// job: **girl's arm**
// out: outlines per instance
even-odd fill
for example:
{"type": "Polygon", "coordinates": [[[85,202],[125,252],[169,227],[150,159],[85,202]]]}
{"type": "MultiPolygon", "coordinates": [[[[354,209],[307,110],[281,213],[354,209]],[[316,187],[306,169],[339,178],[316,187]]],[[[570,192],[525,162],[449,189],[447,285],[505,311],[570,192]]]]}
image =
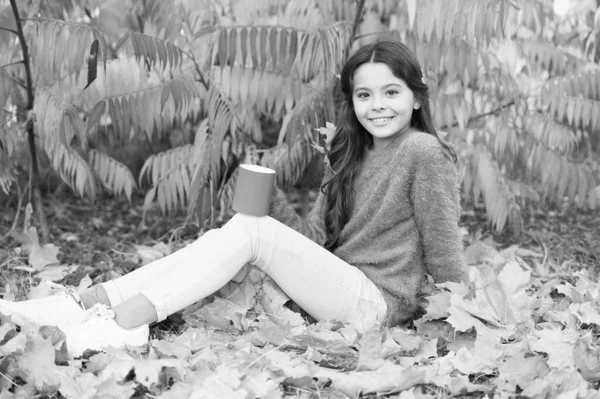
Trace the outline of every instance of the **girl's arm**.
{"type": "Polygon", "coordinates": [[[416,165],[411,195],[416,223],[422,241],[425,262],[436,283],[450,281],[459,282],[464,269],[464,264],[462,238],[458,224],[460,216],[460,194],[458,173],[455,165],[446,155],[440,145],[421,150],[416,154],[416,165]]]}
{"type": "Polygon", "coordinates": [[[290,205],[281,189],[277,188],[272,200],[269,211],[270,216],[302,234],[318,244],[322,246],[326,240],[326,235],[323,216],[321,211],[324,195],[320,192],[309,214],[304,219],[299,215],[294,208],[290,205]]]}

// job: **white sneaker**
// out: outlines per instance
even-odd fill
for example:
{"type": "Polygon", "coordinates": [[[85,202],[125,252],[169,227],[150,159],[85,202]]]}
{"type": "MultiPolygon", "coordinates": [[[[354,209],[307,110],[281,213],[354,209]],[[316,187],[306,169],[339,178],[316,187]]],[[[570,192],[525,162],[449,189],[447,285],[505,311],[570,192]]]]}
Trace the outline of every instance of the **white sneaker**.
{"type": "Polygon", "coordinates": [[[88,310],[84,320],[78,323],[71,323],[57,326],[66,336],[66,343],[69,354],[73,357],[81,356],[86,349],[102,351],[106,348],[111,347],[122,349],[127,345],[132,346],[140,346],[144,345],[148,342],[149,332],[149,327],[147,324],[133,329],[126,329],[117,324],[114,319],[115,315],[113,311],[105,305],[101,304],[97,304],[88,310]]]}
{"type": "Polygon", "coordinates": [[[25,321],[29,321],[39,325],[57,326],[61,324],[78,322],[82,320],[86,313],[81,303],[81,301],[75,289],[61,286],[57,284],[48,282],[52,287],[60,290],[60,292],[46,297],[16,302],[0,299],[0,313],[6,316],[11,316],[16,324],[21,324],[25,321]]]}

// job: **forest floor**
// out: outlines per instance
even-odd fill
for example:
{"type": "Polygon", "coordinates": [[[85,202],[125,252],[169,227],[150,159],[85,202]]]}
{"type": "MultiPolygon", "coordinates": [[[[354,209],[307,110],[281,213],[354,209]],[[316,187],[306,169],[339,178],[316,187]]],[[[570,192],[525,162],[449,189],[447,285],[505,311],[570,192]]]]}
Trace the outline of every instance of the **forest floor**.
{"type": "MultiPolygon", "coordinates": [[[[76,285],[88,274],[94,283],[99,283],[131,271],[155,257],[164,256],[159,252],[166,248],[173,252],[196,239],[199,232],[193,224],[186,223],[183,213],[167,217],[161,216],[159,211],[150,212],[142,223],[143,198],[134,198],[133,203],[106,197],[91,204],[69,197],[47,199],[46,209],[52,244],[58,248],[57,262],[64,267],[65,278],[55,280],[60,284],[76,285]]],[[[524,221],[524,234],[518,238],[509,232],[498,234],[491,230],[482,211],[465,211],[461,220],[467,251],[476,264],[482,262],[513,246],[526,251],[520,266],[529,267],[533,274],[543,273],[547,282],[553,274],[568,282],[575,273],[597,283],[600,270],[600,211],[575,211],[566,207],[565,210],[526,211],[524,221]],[[475,251],[478,243],[486,243],[475,251]]],[[[37,280],[32,278],[27,256],[19,253],[22,242],[9,232],[17,214],[13,207],[4,207],[0,217],[0,237],[4,238],[0,250],[0,297],[7,295],[17,300],[24,299],[37,280]]],[[[152,327],[152,336],[157,339],[184,331],[190,320],[177,314],[152,327]]],[[[309,397],[320,397],[325,385],[306,388],[297,379],[288,377],[283,385],[285,394],[296,394],[304,389],[310,391],[309,397]]],[[[271,352],[257,352],[257,358],[239,370],[260,369],[259,359],[271,358],[271,352]]],[[[351,356],[353,367],[340,365],[332,368],[351,370],[356,364],[356,355],[351,356]]],[[[338,356],[321,360],[321,364],[341,359],[347,356],[342,353],[338,356]]],[[[478,369],[480,377],[492,382],[490,373],[478,369]]],[[[333,344],[329,342],[317,356],[325,355],[333,344]]],[[[420,337],[421,350],[432,342],[420,337]]],[[[468,389],[489,389],[474,382],[468,389]]],[[[292,194],[289,199],[300,209],[297,197],[292,194]]],[[[421,371],[426,370],[428,361],[420,360],[421,371]]],[[[497,389],[505,389],[501,382],[493,382],[497,389]]],[[[22,230],[22,209],[17,229],[22,230]]],[[[136,393],[142,386],[144,392],[150,392],[139,383],[136,393]]],[[[313,334],[321,334],[326,330],[314,330],[313,334]]],[[[245,349],[235,348],[236,356],[245,349]]],[[[338,389],[347,383],[337,381],[338,389]]],[[[334,390],[331,397],[341,397],[334,390]]],[[[335,381],[340,375],[327,377],[335,381]]],[[[453,363],[457,370],[464,366],[453,363]]],[[[548,290],[547,297],[556,298],[548,290]]],[[[448,338],[448,345],[453,345],[452,340],[448,338]]],[[[303,356],[313,360],[306,352],[303,356]]],[[[549,353],[549,366],[553,355],[549,353]]],[[[196,324],[192,330],[199,331],[196,324]]],[[[466,385],[461,385],[463,394],[466,385]]],[[[329,366],[319,372],[324,373],[329,366]]]]}
{"type": "MultiPolygon", "coordinates": [[[[93,267],[91,279],[99,278],[104,271],[113,270],[126,273],[137,267],[140,260],[134,256],[136,252],[135,245],[154,245],[162,240],[175,250],[187,244],[199,235],[195,224],[185,222],[184,212],[169,216],[162,216],[157,208],[148,213],[142,222],[143,198],[134,197],[132,203],[108,197],[98,199],[94,204],[86,203],[79,199],[68,197],[48,199],[46,209],[50,230],[50,242],[60,248],[58,259],[61,264],[73,264],[93,267]]],[[[465,247],[475,240],[483,240],[500,250],[512,245],[538,252],[544,256],[544,262],[556,271],[567,272],[586,269],[592,277],[597,277],[600,272],[600,210],[580,211],[566,208],[562,210],[541,211],[528,209],[524,214],[524,233],[517,237],[509,231],[499,234],[491,229],[484,212],[471,210],[463,212],[460,225],[469,232],[465,236],[465,247]]],[[[0,221],[0,237],[5,237],[4,243],[0,248],[0,264],[5,271],[26,259],[15,255],[14,249],[22,244],[10,237],[9,231],[14,222],[16,211],[15,207],[4,207],[0,221]]],[[[297,196],[290,194],[290,200],[299,211],[301,206],[297,201],[297,196]]],[[[82,275],[78,274],[69,277],[69,282],[75,282],[82,275]]],[[[16,229],[22,229],[22,225],[18,224],[16,229]]]]}

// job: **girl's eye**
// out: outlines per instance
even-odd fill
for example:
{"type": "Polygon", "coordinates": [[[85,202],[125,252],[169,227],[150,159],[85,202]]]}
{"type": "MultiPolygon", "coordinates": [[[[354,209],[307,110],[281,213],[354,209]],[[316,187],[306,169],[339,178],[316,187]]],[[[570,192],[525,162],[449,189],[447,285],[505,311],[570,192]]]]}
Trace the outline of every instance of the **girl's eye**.
{"type": "Polygon", "coordinates": [[[365,92],[360,92],[362,93],[358,93],[357,96],[359,98],[366,98],[370,95],[369,94],[365,92]]]}
{"type": "Polygon", "coordinates": [[[388,90],[387,93],[389,95],[394,96],[392,95],[397,95],[399,93],[398,90],[388,90]]]}

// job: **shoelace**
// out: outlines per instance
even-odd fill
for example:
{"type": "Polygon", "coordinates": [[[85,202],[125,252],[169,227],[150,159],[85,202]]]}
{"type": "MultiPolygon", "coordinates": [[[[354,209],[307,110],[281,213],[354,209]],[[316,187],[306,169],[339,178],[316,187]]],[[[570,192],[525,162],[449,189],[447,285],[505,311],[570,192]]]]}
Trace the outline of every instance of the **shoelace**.
{"type": "Polygon", "coordinates": [[[99,321],[101,319],[114,319],[115,315],[114,311],[105,305],[101,304],[96,304],[88,310],[84,320],[86,322],[93,320],[99,321]]]}
{"type": "Polygon", "coordinates": [[[53,281],[46,281],[46,284],[52,288],[66,293],[70,295],[75,301],[83,310],[87,310],[79,294],[75,288],[76,287],[70,286],[64,286],[60,284],[52,282],[53,281]]]}

